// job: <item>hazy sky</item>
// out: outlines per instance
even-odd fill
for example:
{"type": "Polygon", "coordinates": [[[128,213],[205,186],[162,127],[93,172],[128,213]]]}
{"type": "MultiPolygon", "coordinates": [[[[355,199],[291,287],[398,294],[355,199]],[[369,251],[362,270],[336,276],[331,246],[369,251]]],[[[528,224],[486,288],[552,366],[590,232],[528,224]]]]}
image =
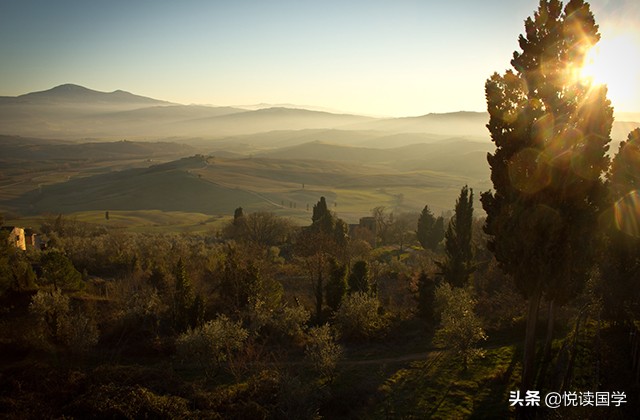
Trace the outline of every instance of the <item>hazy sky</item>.
{"type": "MultiPolygon", "coordinates": [[[[538,0],[460,0],[456,1],[362,0],[271,1],[267,0],[184,0],[180,1],[140,0],[55,0],[0,0],[0,95],[11,96],[47,89],[67,82],[103,91],[121,89],[142,95],[186,104],[243,105],[263,102],[311,105],[374,115],[405,116],[462,110],[485,111],[484,82],[493,72],[507,69],[525,18],[537,8],[538,0]]],[[[594,0],[590,2],[603,36],[601,55],[607,59],[598,72],[609,85],[616,111],[640,111],[640,0],[594,0]]]]}

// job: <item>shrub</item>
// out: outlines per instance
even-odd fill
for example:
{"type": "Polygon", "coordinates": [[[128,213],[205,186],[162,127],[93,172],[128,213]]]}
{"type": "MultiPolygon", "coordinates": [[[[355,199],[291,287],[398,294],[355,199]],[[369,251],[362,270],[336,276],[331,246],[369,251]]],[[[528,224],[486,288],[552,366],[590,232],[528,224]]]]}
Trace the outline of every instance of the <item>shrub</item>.
{"type": "Polygon", "coordinates": [[[216,319],[205,323],[202,327],[194,329],[189,329],[178,337],[176,344],[177,351],[182,360],[192,360],[201,366],[204,370],[206,375],[210,376],[216,373],[235,351],[241,350],[248,336],[248,332],[242,327],[240,322],[234,322],[224,315],[219,315],[216,319]]]}
{"type": "Polygon", "coordinates": [[[487,338],[480,319],[474,312],[476,302],[465,289],[453,287],[448,283],[444,283],[436,288],[436,298],[437,306],[441,313],[441,323],[435,335],[436,341],[443,345],[448,346],[455,355],[461,358],[464,369],[466,370],[469,362],[478,357],[482,356],[484,352],[475,346],[479,341],[487,338]]]}
{"type": "Polygon", "coordinates": [[[58,288],[52,291],[38,291],[33,297],[29,310],[36,318],[37,326],[33,332],[34,336],[32,337],[34,344],[46,347],[51,344],[61,344],[67,346],[71,352],[83,352],[98,343],[99,333],[94,321],[79,310],[71,311],[68,297],[62,294],[58,288]]]}
{"type": "Polygon", "coordinates": [[[338,362],[342,355],[342,347],[335,342],[335,337],[329,325],[327,324],[322,326],[311,328],[309,331],[305,348],[305,354],[307,359],[312,365],[315,371],[323,378],[332,378],[338,362]]]}
{"type": "Polygon", "coordinates": [[[348,340],[354,339],[367,339],[372,337],[383,329],[385,325],[384,319],[379,313],[380,305],[377,297],[361,292],[357,292],[346,296],[334,317],[335,324],[340,334],[341,338],[348,340]]]}

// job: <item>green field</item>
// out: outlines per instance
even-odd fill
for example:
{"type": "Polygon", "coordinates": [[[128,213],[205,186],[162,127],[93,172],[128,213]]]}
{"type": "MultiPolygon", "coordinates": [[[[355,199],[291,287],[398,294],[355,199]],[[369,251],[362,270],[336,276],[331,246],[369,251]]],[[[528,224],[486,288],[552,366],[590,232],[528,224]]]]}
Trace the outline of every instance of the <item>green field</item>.
{"type": "MultiPolygon", "coordinates": [[[[127,228],[183,230],[206,230],[219,228],[213,220],[231,216],[235,208],[242,207],[246,212],[267,211],[291,218],[298,224],[307,224],[311,216],[311,209],[321,196],[326,197],[331,210],[349,223],[356,223],[360,217],[368,215],[374,207],[382,206],[393,212],[418,212],[427,204],[437,213],[451,209],[462,186],[467,184],[479,191],[489,188],[488,179],[469,177],[463,167],[442,172],[428,169],[404,170],[401,161],[384,162],[347,162],[339,160],[256,158],[224,158],[200,155],[179,159],[152,160],[141,157],[132,158],[130,152],[120,157],[114,152],[100,159],[93,155],[85,159],[75,155],[73,160],[58,158],[39,161],[6,158],[0,176],[0,210],[8,215],[33,216],[50,213],[72,215],[81,220],[98,222],[107,210],[113,214],[112,226],[116,220],[127,228]]],[[[10,153],[6,156],[22,156],[23,150],[13,151],[8,145],[10,153]]],[[[335,153],[341,153],[342,148],[336,146],[335,153]]],[[[147,147],[140,154],[151,153],[147,147]]]]}

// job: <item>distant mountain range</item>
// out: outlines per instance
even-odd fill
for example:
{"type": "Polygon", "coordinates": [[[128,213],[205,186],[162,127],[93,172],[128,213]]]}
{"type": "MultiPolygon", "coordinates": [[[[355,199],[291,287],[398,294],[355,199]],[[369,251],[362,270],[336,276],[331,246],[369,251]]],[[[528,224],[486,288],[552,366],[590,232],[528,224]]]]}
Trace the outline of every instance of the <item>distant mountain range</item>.
{"type": "Polygon", "coordinates": [[[48,90],[29,93],[15,97],[0,97],[0,103],[5,104],[23,104],[27,103],[36,104],[78,103],[87,104],[118,104],[167,105],[171,103],[137,95],[120,90],[108,93],[97,91],[73,84],[64,84],[48,90]]]}
{"type": "Polygon", "coordinates": [[[75,140],[91,138],[108,140],[129,139],[156,140],[166,138],[191,138],[218,139],[226,137],[276,131],[303,130],[307,129],[324,130],[336,129],[350,131],[374,130],[388,133],[428,133],[438,135],[461,135],[487,137],[485,126],[487,118],[486,113],[431,114],[413,118],[376,118],[286,106],[270,107],[264,104],[254,106],[252,110],[233,107],[221,107],[177,104],[141,96],[119,90],[112,92],[100,92],[69,83],[46,91],[30,93],[14,97],[0,97],[0,134],[75,140]]]}
{"type": "MultiPolygon", "coordinates": [[[[295,105],[273,106],[266,104],[249,106],[254,109],[193,105],[182,105],[137,95],[124,91],[102,92],[71,84],[65,84],[49,90],[12,97],[0,97],[0,134],[69,140],[144,140],[189,139],[203,144],[213,140],[237,140],[240,135],[264,145],[266,136],[280,143],[284,133],[304,130],[306,134],[323,132],[323,138],[308,138],[290,145],[316,140],[337,142],[331,135],[339,135],[342,140],[338,143],[353,145],[362,139],[362,144],[371,147],[390,147],[418,142],[422,143],[451,137],[489,140],[487,128],[488,114],[484,112],[460,112],[400,118],[379,118],[323,111],[316,109],[294,108],[295,105]],[[271,132],[280,132],[277,139],[271,132]]],[[[613,138],[622,141],[632,129],[640,126],[633,118],[640,116],[635,114],[624,114],[623,121],[614,123],[613,138]]],[[[290,133],[283,137],[291,138],[290,133]]]]}

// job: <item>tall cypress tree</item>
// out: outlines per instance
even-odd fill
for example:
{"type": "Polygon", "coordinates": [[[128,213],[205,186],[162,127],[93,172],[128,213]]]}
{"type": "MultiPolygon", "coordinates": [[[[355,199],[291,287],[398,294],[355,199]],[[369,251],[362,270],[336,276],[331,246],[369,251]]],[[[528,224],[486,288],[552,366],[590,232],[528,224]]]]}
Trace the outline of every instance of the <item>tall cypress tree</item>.
{"type": "Polygon", "coordinates": [[[638,219],[638,207],[640,203],[640,173],[639,169],[640,157],[640,127],[630,133],[627,140],[621,143],[618,152],[613,159],[608,177],[611,210],[605,232],[606,252],[601,255],[601,281],[599,285],[599,291],[602,298],[604,313],[605,317],[615,322],[627,320],[630,315],[638,316],[638,312],[631,314],[632,307],[637,309],[640,299],[638,292],[638,274],[640,270],[640,223],[638,219]]]}
{"type": "Polygon", "coordinates": [[[332,232],[335,224],[335,221],[333,216],[329,210],[324,196],[322,196],[317,204],[313,205],[312,222],[312,227],[320,230],[326,233],[332,232]]]}
{"type": "Polygon", "coordinates": [[[338,310],[343,298],[346,294],[348,286],[347,281],[347,266],[338,262],[334,257],[330,261],[330,269],[329,278],[326,284],[325,289],[326,302],[333,312],[338,310]]]}
{"type": "Polygon", "coordinates": [[[529,300],[524,350],[523,389],[531,389],[534,376],[535,328],[540,300],[544,294],[552,303],[556,300],[567,301],[580,287],[588,268],[586,253],[592,252],[593,231],[602,202],[604,189],[601,177],[608,165],[607,151],[612,123],[612,109],[606,97],[606,87],[594,85],[578,76],[587,51],[601,38],[588,4],[581,0],[570,0],[565,8],[558,0],[541,0],[537,12],[525,21],[525,34],[519,37],[520,52],[515,52],[511,63],[514,68],[503,75],[495,74],[486,82],[486,96],[490,118],[488,128],[497,150],[488,156],[494,191],[482,193],[481,202],[487,214],[485,232],[490,235],[489,247],[504,271],[512,275],[518,287],[529,300]]]}
{"type": "Polygon", "coordinates": [[[174,299],[174,308],[173,312],[174,318],[174,328],[178,331],[183,331],[190,326],[190,312],[195,298],[191,282],[186,273],[186,269],[181,257],[176,265],[176,277],[174,299]]]}
{"type": "Polygon", "coordinates": [[[472,248],[471,244],[473,215],[473,190],[468,188],[466,185],[461,190],[460,195],[456,202],[455,209],[455,213],[449,224],[448,228],[445,234],[445,259],[440,262],[436,262],[445,280],[455,287],[465,287],[468,283],[469,277],[473,270],[472,263],[472,248]]]}
{"type": "Polygon", "coordinates": [[[420,215],[418,222],[416,233],[417,238],[421,245],[425,249],[430,249],[435,251],[440,242],[444,239],[445,232],[444,229],[444,222],[442,217],[435,217],[427,205],[426,204],[420,215]]]}

